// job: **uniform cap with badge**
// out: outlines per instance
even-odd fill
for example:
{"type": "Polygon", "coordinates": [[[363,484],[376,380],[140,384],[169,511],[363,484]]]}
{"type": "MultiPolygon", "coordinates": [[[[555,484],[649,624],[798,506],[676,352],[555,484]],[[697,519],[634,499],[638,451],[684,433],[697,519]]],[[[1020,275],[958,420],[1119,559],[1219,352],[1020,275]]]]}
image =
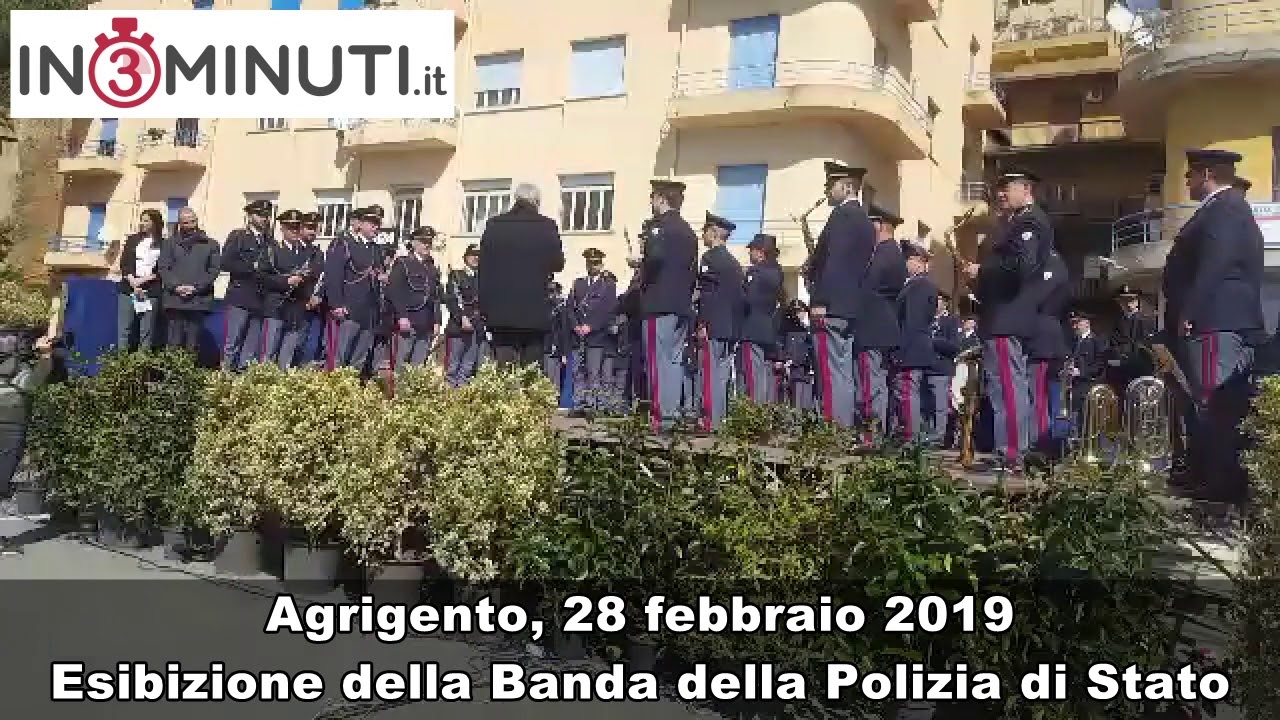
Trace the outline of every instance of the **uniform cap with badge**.
{"type": "Polygon", "coordinates": [[[998,176],[996,183],[996,187],[1003,187],[1015,181],[1020,181],[1035,184],[1041,182],[1041,178],[1033,172],[1023,169],[1014,169],[1005,172],[998,176]]]}
{"type": "Polygon", "coordinates": [[[272,209],[272,203],[267,200],[255,200],[245,205],[242,211],[247,215],[264,218],[270,218],[272,209]]]}
{"type": "Polygon", "coordinates": [[[1115,297],[1120,300],[1135,299],[1139,297],[1139,293],[1129,286],[1127,285],[1122,285],[1116,293],[1115,297]]]}
{"type": "Polygon", "coordinates": [[[596,248],[588,248],[583,251],[582,255],[585,260],[589,262],[598,262],[603,261],[606,256],[604,252],[596,248]]]}
{"type": "Polygon", "coordinates": [[[919,258],[928,261],[931,257],[931,252],[920,243],[909,240],[904,240],[900,243],[904,258],[919,258]]]}
{"type": "Polygon", "coordinates": [[[309,225],[318,225],[322,219],[318,212],[308,212],[302,214],[302,223],[309,225]]]}
{"type": "Polygon", "coordinates": [[[778,255],[777,237],[771,234],[759,233],[748,243],[748,250],[753,249],[760,250],[769,255],[778,255]]]}
{"type": "Polygon", "coordinates": [[[418,241],[429,244],[437,237],[437,232],[433,227],[427,226],[419,226],[412,231],[411,236],[411,240],[418,241]]]}
{"type": "Polygon", "coordinates": [[[835,181],[847,179],[861,179],[865,176],[867,172],[865,168],[858,168],[831,161],[824,162],[824,172],[827,183],[831,183],[835,181]]]}
{"type": "Polygon", "coordinates": [[[868,212],[868,217],[872,222],[885,224],[891,227],[895,228],[903,224],[904,220],[891,212],[879,206],[872,205],[868,212]]]}
{"type": "Polygon", "coordinates": [[[714,227],[722,229],[731,234],[736,228],[736,224],[722,217],[707,211],[703,230],[714,227]]]}
{"type": "Polygon", "coordinates": [[[478,257],[480,253],[479,252],[479,245],[475,244],[471,244],[467,246],[464,252],[464,258],[469,257],[478,257]]]}
{"type": "Polygon", "coordinates": [[[1198,148],[1194,149],[1187,149],[1185,153],[1188,163],[1193,168],[1206,168],[1215,166],[1234,165],[1242,161],[1243,157],[1241,154],[1226,150],[1198,148]]]}
{"type": "Polygon", "coordinates": [[[296,209],[290,209],[282,212],[276,217],[277,223],[293,225],[300,224],[304,221],[304,216],[302,212],[296,209]]]}

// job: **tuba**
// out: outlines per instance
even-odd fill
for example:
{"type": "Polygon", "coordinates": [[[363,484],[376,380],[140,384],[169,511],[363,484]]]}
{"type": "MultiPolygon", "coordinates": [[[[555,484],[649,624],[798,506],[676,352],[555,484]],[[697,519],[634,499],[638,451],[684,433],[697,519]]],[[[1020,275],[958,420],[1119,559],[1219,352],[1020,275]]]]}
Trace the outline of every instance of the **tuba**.
{"type": "Polygon", "coordinates": [[[957,365],[965,369],[965,381],[962,391],[963,404],[959,409],[960,414],[959,433],[959,464],[967,469],[973,467],[975,451],[974,442],[974,428],[983,392],[982,383],[982,365],[981,346],[960,353],[956,358],[957,365]]]}
{"type": "Polygon", "coordinates": [[[1156,377],[1146,376],[1131,381],[1125,391],[1125,425],[1128,460],[1143,473],[1149,473],[1169,460],[1172,448],[1172,427],[1166,388],[1164,382],[1156,377]]]}
{"type": "Polygon", "coordinates": [[[1083,401],[1080,443],[1082,460],[1090,465],[1102,462],[1106,453],[1114,451],[1121,437],[1120,426],[1119,401],[1114,391],[1106,384],[1098,384],[1088,390],[1083,401]]]}

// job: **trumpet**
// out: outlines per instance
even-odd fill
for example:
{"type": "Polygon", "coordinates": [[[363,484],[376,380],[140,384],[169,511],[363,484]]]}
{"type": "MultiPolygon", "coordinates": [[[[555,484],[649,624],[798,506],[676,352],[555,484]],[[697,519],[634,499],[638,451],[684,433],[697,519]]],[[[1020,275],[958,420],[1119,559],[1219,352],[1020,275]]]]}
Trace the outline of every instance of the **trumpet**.
{"type": "Polygon", "coordinates": [[[1114,391],[1105,384],[1098,384],[1089,389],[1084,398],[1081,428],[1081,459],[1088,464],[1097,464],[1103,461],[1105,453],[1114,449],[1121,436],[1120,429],[1119,401],[1114,391]]]}
{"type": "Polygon", "coordinates": [[[1166,387],[1163,381],[1155,377],[1147,376],[1135,379],[1128,384],[1125,394],[1125,424],[1128,461],[1143,473],[1149,473],[1169,459],[1172,447],[1172,431],[1166,387]]]}

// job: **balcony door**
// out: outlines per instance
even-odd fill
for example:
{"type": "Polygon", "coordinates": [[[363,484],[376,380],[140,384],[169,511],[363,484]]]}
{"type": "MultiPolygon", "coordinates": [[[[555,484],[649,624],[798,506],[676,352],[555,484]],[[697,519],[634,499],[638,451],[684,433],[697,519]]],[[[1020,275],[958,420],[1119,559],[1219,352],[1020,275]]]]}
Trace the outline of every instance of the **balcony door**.
{"type": "Polygon", "coordinates": [[[102,237],[105,228],[107,207],[105,203],[96,203],[88,205],[88,223],[86,233],[86,249],[92,251],[102,250],[106,245],[106,238],[102,237]]]}
{"type": "Polygon", "coordinates": [[[736,229],[731,237],[732,243],[747,243],[758,233],[762,232],[766,187],[768,171],[767,165],[734,165],[718,167],[717,174],[716,214],[726,218],[736,224],[736,229]]]}
{"type": "Polygon", "coordinates": [[[166,223],[168,227],[168,232],[170,237],[176,236],[176,230],[180,211],[184,208],[188,206],[188,198],[182,197],[172,197],[167,199],[166,204],[166,223]]]}
{"type": "Polygon", "coordinates": [[[114,157],[116,154],[116,147],[118,135],[118,119],[110,118],[102,118],[100,121],[100,129],[97,146],[95,149],[96,154],[103,157],[114,157]]]}
{"type": "Polygon", "coordinates": [[[193,148],[197,146],[199,134],[199,120],[190,118],[181,118],[176,120],[175,127],[175,145],[181,147],[189,147],[193,148]]]}
{"type": "Polygon", "coordinates": [[[728,74],[729,89],[771,88],[775,86],[780,18],[776,14],[735,20],[730,21],[730,56],[728,74]]]}

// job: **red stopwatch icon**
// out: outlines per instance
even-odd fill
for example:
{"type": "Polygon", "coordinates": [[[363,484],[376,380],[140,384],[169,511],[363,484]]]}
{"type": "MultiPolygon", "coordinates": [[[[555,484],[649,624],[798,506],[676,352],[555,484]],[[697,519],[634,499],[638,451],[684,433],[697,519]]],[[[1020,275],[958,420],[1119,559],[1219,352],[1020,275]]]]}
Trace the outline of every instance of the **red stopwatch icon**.
{"type": "Polygon", "coordinates": [[[116,33],[114,37],[100,33],[96,38],[97,47],[90,59],[88,66],[90,85],[97,97],[110,106],[121,109],[137,107],[148,100],[158,90],[161,78],[160,60],[153,46],[154,38],[146,33],[134,37],[138,27],[137,18],[120,17],[112,19],[112,30],[116,33]]]}

